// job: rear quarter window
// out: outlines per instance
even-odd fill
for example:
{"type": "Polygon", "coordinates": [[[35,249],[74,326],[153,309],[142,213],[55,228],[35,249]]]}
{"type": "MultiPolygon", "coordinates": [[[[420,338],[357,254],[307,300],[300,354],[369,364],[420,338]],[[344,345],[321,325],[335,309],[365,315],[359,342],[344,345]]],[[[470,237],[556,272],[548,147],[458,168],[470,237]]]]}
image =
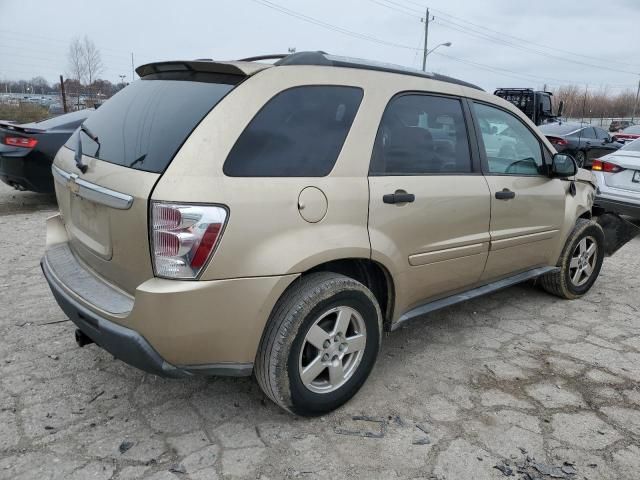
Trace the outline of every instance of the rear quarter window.
{"type": "Polygon", "coordinates": [[[223,167],[224,174],[233,177],[319,177],[328,175],[335,164],[362,100],[363,92],[361,88],[340,86],[300,86],[279,93],[265,104],[241,134],[228,156],[223,167]]]}

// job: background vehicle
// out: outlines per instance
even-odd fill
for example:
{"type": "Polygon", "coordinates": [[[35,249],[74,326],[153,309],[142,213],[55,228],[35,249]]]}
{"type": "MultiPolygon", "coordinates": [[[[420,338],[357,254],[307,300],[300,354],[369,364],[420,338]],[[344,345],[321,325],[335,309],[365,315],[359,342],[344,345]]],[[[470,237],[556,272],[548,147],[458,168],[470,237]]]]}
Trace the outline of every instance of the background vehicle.
{"type": "Polygon", "coordinates": [[[613,136],[616,141],[624,143],[640,138],[640,125],[632,125],[622,130],[622,132],[617,133],[613,136]]]}
{"type": "Polygon", "coordinates": [[[589,290],[597,278],[605,252],[603,229],[590,216],[596,181],[568,155],[557,153],[530,120],[510,103],[457,79],[316,52],[283,55],[273,66],[254,62],[177,61],[148,64],[136,69],[141,78],[123,89],[92,114],[57,154],[53,167],[60,215],[48,218],[43,271],[59,305],[76,325],[79,344],[94,342],[124,361],[157,375],[255,375],[264,392],[281,407],[298,414],[317,415],[341,406],[360,389],[374,366],[384,332],[435,310],[539,276],[546,290],[563,298],[577,298],[589,290]]]}
{"type": "Polygon", "coordinates": [[[580,124],[558,123],[542,125],[539,127],[541,131],[554,146],[558,152],[564,152],[572,155],[580,167],[586,168],[590,167],[594,159],[612,152],[620,148],[622,144],[616,141],[603,129],[598,127],[586,126],[580,124]]]}
{"type": "Polygon", "coordinates": [[[28,190],[44,193],[52,193],[54,189],[51,168],[54,157],[57,152],[84,120],[88,118],[93,109],[87,109],[47,119],[42,121],[18,125],[8,122],[0,122],[0,180],[9,185],[19,190],[28,190]]]}
{"type": "Polygon", "coordinates": [[[593,162],[592,170],[596,177],[598,184],[598,191],[595,203],[606,211],[618,213],[640,219],[640,138],[626,144],[616,152],[602,157],[593,162]]]}
{"type": "Polygon", "coordinates": [[[563,102],[561,101],[558,108],[557,114],[553,113],[552,93],[544,91],[535,91],[530,88],[500,88],[494,91],[494,95],[498,96],[510,102],[518,108],[530,119],[537,125],[553,122],[562,115],[563,107],[563,102]]]}
{"type": "Polygon", "coordinates": [[[613,133],[613,132],[617,132],[635,124],[628,120],[612,120],[609,127],[609,131],[613,133]]]}

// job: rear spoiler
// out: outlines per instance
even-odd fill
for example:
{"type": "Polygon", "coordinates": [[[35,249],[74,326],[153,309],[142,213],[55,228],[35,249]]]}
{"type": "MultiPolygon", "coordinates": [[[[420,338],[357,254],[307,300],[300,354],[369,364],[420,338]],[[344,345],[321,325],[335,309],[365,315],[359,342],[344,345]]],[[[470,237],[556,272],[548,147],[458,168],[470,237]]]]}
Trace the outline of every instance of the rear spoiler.
{"type": "Polygon", "coordinates": [[[250,76],[256,73],[272,66],[273,65],[244,61],[234,61],[222,62],[205,60],[181,61],[171,61],[151,63],[139,66],[135,71],[142,78],[152,74],[172,72],[195,72],[212,73],[245,76],[250,76]]]}
{"type": "Polygon", "coordinates": [[[7,121],[0,121],[0,128],[25,134],[34,134],[45,133],[46,131],[45,129],[41,129],[29,127],[25,127],[20,125],[17,125],[7,121]]]}

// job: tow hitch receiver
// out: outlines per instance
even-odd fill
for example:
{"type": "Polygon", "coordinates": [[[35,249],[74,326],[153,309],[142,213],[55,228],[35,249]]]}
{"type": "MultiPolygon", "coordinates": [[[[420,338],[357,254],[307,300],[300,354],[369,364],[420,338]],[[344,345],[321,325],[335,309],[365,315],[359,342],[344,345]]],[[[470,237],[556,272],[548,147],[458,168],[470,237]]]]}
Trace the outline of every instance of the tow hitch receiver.
{"type": "Polygon", "coordinates": [[[79,347],[83,347],[90,344],[94,343],[94,341],[83,332],[79,329],[75,329],[75,338],[76,342],[79,347]]]}
{"type": "Polygon", "coordinates": [[[597,217],[596,221],[603,228],[605,236],[605,244],[604,248],[606,256],[611,256],[624,245],[632,239],[640,234],[640,227],[614,213],[605,213],[597,217]]]}

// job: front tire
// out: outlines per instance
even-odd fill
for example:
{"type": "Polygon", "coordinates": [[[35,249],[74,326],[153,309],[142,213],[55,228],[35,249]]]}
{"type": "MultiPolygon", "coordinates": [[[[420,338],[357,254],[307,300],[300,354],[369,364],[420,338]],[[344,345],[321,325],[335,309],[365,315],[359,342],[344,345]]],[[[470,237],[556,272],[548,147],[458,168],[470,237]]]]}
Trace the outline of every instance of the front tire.
{"type": "Polygon", "coordinates": [[[548,293],[567,299],[576,299],[587,293],[595,282],[600,272],[604,257],[604,233],[600,225],[593,221],[579,218],[566,243],[558,263],[559,270],[539,277],[541,285],[548,293]]]}
{"type": "Polygon", "coordinates": [[[373,368],[379,350],[382,333],[382,316],[378,303],[370,290],[360,283],[346,276],[328,272],[319,272],[303,276],[293,284],[277,303],[265,329],[255,362],[255,375],[263,391],[279,406],[295,414],[306,416],[320,415],[336,409],[353,397],[364,383],[373,368]]]}

